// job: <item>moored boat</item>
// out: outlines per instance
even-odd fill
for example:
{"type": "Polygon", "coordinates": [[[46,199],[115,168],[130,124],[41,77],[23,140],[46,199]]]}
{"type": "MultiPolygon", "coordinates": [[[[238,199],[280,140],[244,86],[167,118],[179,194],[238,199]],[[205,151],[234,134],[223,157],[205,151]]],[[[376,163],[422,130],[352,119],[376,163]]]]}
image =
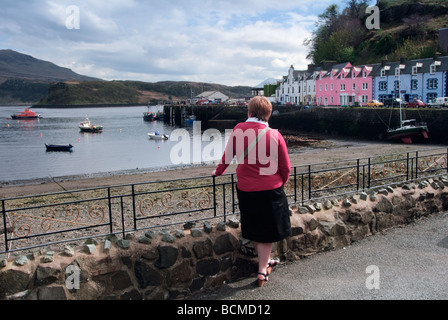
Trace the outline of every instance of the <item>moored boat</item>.
{"type": "Polygon", "coordinates": [[[196,122],[196,117],[193,113],[193,115],[189,115],[185,120],[186,125],[187,124],[192,124],[195,120],[196,122]]]}
{"type": "Polygon", "coordinates": [[[164,120],[165,115],[162,111],[158,111],[160,112],[157,112],[155,116],[155,120],[164,120]]]}
{"type": "Polygon", "coordinates": [[[46,151],[59,151],[72,152],[73,150],[73,145],[70,144],[66,145],[61,145],[49,144],[45,144],[46,148],[46,151]]]}
{"type": "Polygon", "coordinates": [[[155,116],[154,112],[153,112],[148,111],[143,113],[143,120],[146,121],[153,121],[157,120],[156,115],[155,116]]]}
{"type": "Polygon", "coordinates": [[[18,114],[15,114],[11,115],[11,118],[14,119],[37,119],[41,118],[41,115],[27,108],[24,108],[26,109],[18,114]]]}
{"type": "Polygon", "coordinates": [[[148,133],[149,138],[155,140],[166,140],[170,137],[168,135],[159,133],[158,131],[154,131],[156,132],[148,133]]]}
{"type": "Polygon", "coordinates": [[[79,124],[80,131],[83,132],[91,132],[95,133],[98,132],[102,132],[103,128],[103,126],[101,125],[92,125],[90,120],[87,117],[86,120],[85,120],[79,124]]]}

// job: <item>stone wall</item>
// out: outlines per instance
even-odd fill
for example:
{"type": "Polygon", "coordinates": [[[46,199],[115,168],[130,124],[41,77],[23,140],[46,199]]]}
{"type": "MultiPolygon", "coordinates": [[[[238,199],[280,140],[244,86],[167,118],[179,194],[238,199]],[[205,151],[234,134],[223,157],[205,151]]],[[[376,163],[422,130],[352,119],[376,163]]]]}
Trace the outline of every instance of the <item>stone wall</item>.
{"type": "MultiPolygon", "coordinates": [[[[226,222],[213,226],[209,223],[186,230],[166,231],[156,233],[149,231],[141,235],[130,235],[125,239],[117,239],[114,235],[103,239],[89,240],[82,246],[74,249],[68,246],[60,253],[39,251],[29,254],[1,260],[0,281],[0,299],[23,299],[32,300],[65,299],[85,300],[98,299],[180,299],[199,291],[212,289],[225,283],[248,277],[256,277],[257,261],[252,247],[249,241],[242,239],[237,218],[233,217],[226,222]]],[[[280,257],[282,261],[295,261],[304,256],[347,246],[354,242],[396,226],[408,224],[424,216],[448,210],[448,178],[438,178],[415,183],[403,184],[394,188],[388,187],[338,200],[334,199],[302,206],[291,205],[292,236],[274,245],[273,256],[280,257]]]]}

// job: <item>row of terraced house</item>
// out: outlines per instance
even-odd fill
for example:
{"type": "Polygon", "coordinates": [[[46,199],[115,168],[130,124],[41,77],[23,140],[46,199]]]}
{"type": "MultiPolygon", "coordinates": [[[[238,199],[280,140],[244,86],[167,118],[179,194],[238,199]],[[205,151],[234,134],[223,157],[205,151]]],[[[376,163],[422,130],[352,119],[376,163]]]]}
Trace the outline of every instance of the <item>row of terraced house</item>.
{"type": "Polygon", "coordinates": [[[365,106],[369,100],[377,100],[383,102],[387,99],[394,98],[400,98],[406,101],[418,99],[427,103],[435,98],[448,96],[448,56],[437,56],[432,58],[413,60],[402,60],[395,62],[382,61],[381,63],[355,66],[349,62],[338,64],[324,63],[320,66],[311,65],[305,70],[295,70],[293,66],[289,68],[288,75],[281,78],[275,91],[275,102],[282,104],[303,105],[336,106],[346,105],[351,106],[358,105],[365,106]]]}

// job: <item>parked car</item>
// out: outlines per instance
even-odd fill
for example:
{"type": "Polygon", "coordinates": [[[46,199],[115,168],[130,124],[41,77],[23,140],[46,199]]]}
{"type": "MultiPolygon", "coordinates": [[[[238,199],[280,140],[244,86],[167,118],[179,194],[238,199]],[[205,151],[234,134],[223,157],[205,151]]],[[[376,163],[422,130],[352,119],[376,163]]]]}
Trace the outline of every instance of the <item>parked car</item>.
{"type": "Polygon", "coordinates": [[[384,100],[384,106],[389,107],[399,107],[401,103],[401,107],[407,107],[407,102],[402,100],[403,99],[397,98],[389,98],[384,100]]]}
{"type": "Polygon", "coordinates": [[[431,108],[437,107],[441,108],[442,107],[448,107],[448,97],[442,97],[434,99],[426,105],[431,108]]]}
{"type": "Polygon", "coordinates": [[[383,107],[384,105],[383,103],[377,100],[371,100],[367,102],[367,106],[370,107],[383,107]]]}
{"type": "Polygon", "coordinates": [[[198,100],[200,101],[196,102],[196,105],[207,105],[211,104],[209,100],[198,100]]]}
{"type": "Polygon", "coordinates": [[[425,108],[426,106],[426,102],[425,104],[422,100],[416,99],[414,99],[414,100],[407,103],[407,107],[410,108],[425,108]]]}

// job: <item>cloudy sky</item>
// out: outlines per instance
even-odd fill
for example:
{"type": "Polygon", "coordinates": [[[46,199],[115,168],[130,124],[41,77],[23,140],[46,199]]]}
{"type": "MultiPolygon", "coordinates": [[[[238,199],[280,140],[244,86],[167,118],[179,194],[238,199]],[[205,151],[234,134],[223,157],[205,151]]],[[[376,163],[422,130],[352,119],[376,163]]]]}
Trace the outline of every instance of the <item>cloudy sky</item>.
{"type": "Polygon", "coordinates": [[[69,68],[78,73],[108,80],[138,80],[152,82],[169,80],[178,81],[192,81],[236,85],[254,86],[268,78],[279,78],[287,73],[289,66],[293,64],[296,69],[305,68],[310,61],[306,60],[307,48],[303,46],[303,40],[309,37],[317,17],[333,2],[344,8],[347,1],[315,0],[144,0],[17,0],[1,2],[0,17],[0,49],[10,49],[69,68]]]}

